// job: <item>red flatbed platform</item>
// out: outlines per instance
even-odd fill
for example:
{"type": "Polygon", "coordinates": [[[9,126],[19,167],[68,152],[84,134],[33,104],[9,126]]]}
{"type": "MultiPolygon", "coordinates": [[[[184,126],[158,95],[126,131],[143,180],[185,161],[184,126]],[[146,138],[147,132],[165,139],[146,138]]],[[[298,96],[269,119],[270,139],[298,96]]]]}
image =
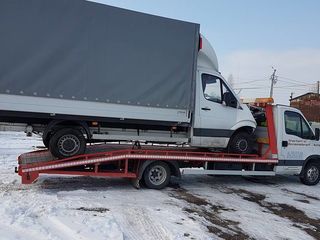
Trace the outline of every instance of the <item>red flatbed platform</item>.
{"type": "Polygon", "coordinates": [[[226,163],[254,163],[277,164],[278,160],[263,158],[253,154],[247,155],[221,153],[209,152],[205,152],[187,147],[170,147],[148,146],[143,146],[143,149],[133,149],[131,145],[121,145],[113,144],[88,146],[87,154],[64,159],[55,159],[48,150],[35,151],[23,154],[18,158],[19,167],[18,172],[22,179],[22,184],[30,184],[37,180],[40,174],[55,174],[93,176],[118,177],[136,179],[140,180],[143,163],[149,161],[182,162],[189,163],[199,168],[205,163],[215,162],[226,163]],[[111,163],[114,169],[109,169],[111,163]]]}

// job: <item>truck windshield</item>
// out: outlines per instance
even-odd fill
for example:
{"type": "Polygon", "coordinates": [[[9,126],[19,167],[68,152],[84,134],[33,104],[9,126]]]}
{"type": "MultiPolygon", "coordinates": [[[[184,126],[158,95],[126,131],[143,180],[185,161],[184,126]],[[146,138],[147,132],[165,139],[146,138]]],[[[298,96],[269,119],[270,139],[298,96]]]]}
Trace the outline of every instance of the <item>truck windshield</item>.
{"type": "Polygon", "coordinates": [[[285,130],[288,135],[294,135],[304,139],[314,139],[314,135],[312,131],[309,126],[304,119],[299,113],[290,111],[286,111],[284,116],[285,120],[285,130]]]}

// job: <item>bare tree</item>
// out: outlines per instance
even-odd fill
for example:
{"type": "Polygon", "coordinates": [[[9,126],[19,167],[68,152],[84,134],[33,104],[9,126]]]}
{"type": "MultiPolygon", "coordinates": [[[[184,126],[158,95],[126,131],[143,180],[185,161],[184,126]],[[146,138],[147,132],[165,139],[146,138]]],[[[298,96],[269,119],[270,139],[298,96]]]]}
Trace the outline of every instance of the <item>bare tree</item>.
{"type": "Polygon", "coordinates": [[[234,78],[232,74],[230,74],[227,79],[228,82],[233,89],[234,86],[234,78]]]}
{"type": "Polygon", "coordinates": [[[318,86],[319,82],[316,83],[309,88],[309,91],[315,93],[319,93],[319,84],[318,86]]]}

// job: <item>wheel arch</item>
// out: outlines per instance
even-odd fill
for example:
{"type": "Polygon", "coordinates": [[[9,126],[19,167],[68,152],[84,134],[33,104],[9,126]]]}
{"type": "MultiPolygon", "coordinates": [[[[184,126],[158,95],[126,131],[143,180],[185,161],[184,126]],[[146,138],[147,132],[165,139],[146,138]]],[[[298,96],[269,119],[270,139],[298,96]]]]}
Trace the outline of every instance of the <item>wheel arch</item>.
{"type": "Polygon", "coordinates": [[[302,167],[300,174],[300,175],[303,174],[304,170],[307,165],[308,164],[312,162],[317,162],[319,166],[320,164],[320,155],[312,155],[307,158],[306,159],[303,164],[302,167]]]}
{"type": "Polygon", "coordinates": [[[250,126],[243,126],[233,131],[229,139],[228,145],[229,147],[230,143],[234,136],[235,136],[239,133],[241,132],[245,132],[251,135],[252,134],[253,134],[255,130],[256,129],[250,126]]]}
{"type": "Polygon", "coordinates": [[[86,135],[88,140],[90,140],[92,136],[88,125],[86,122],[82,121],[64,120],[52,120],[47,126],[44,131],[42,137],[44,142],[49,137],[52,132],[60,128],[59,126],[69,126],[81,127],[86,135]]]}
{"type": "Polygon", "coordinates": [[[255,130],[257,126],[256,122],[247,120],[243,121],[241,121],[236,123],[231,129],[232,130],[235,132],[243,129],[252,129],[253,131],[255,130]]]}
{"type": "Polygon", "coordinates": [[[254,132],[255,128],[251,126],[243,126],[239,128],[238,128],[235,130],[234,131],[231,136],[231,138],[235,135],[240,132],[245,132],[251,135],[254,132]]]}
{"type": "Polygon", "coordinates": [[[142,179],[145,169],[151,164],[158,161],[166,163],[169,167],[172,175],[180,178],[181,176],[181,174],[179,166],[177,161],[170,161],[152,160],[148,160],[143,162],[139,169],[138,178],[138,179],[142,179]]]}

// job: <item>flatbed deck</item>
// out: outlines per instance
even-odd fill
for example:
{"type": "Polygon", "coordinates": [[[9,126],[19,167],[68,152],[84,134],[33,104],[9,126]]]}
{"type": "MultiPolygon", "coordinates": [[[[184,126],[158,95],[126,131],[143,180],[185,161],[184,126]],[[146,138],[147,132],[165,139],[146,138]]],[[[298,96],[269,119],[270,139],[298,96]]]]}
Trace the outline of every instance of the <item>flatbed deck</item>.
{"type": "MultiPolygon", "coordinates": [[[[133,148],[133,145],[105,144],[96,145],[88,146],[87,152],[83,155],[73,157],[64,159],[55,159],[48,150],[36,151],[22,154],[18,159],[19,166],[17,170],[22,179],[22,183],[29,184],[37,180],[40,174],[56,174],[88,176],[121,177],[134,179],[139,181],[143,173],[145,162],[163,161],[175,166],[184,165],[180,163],[188,164],[195,167],[198,174],[202,171],[202,173],[209,174],[213,172],[204,168],[210,162],[223,163],[228,163],[269,164],[273,165],[278,163],[278,159],[271,159],[263,158],[253,154],[248,155],[221,153],[200,150],[187,147],[174,147],[148,146],[143,146],[143,148],[133,148]]],[[[185,174],[191,174],[190,169],[180,170],[185,174]]],[[[251,175],[257,175],[252,168],[251,175]]],[[[242,171],[244,175],[250,175],[250,173],[242,171]]],[[[264,171],[260,171],[258,175],[263,175],[264,171]]],[[[270,175],[270,171],[264,175],[270,175]]],[[[212,170],[222,172],[221,170],[212,170]]]]}

